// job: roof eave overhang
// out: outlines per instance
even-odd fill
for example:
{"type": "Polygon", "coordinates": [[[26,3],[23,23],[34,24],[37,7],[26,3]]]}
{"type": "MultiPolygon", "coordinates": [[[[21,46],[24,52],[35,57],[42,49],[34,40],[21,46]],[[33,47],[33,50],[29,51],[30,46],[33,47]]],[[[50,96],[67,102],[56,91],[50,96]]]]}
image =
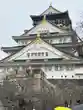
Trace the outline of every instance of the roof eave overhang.
{"type": "MultiPolygon", "coordinates": [[[[19,41],[17,40],[25,40],[30,38],[31,39],[32,39],[36,37],[36,34],[31,34],[33,35],[21,36],[12,36],[13,39],[17,42],[19,41]]],[[[48,33],[44,33],[40,35],[42,36],[43,34],[43,37],[52,37],[55,36],[53,37],[57,36],[56,37],[60,36],[64,36],[65,35],[65,36],[69,35],[67,36],[72,35],[71,31],[70,33],[63,33],[65,34],[62,33],[50,33],[49,35],[45,35],[48,33]]]]}
{"type": "Polygon", "coordinates": [[[32,66],[40,65],[41,65],[41,66],[45,64],[45,65],[56,64],[77,64],[75,65],[83,64],[83,60],[68,60],[64,61],[51,61],[49,62],[50,61],[37,62],[32,63],[34,62],[26,62],[28,63],[24,62],[19,62],[21,63],[17,62],[0,62],[0,68],[3,67],[17,66],[27,66],[34,65],[32,66]]]}
{"type": "Polygon", "coordinates": [[[25,46],[20,46],[22,47],[1,47],[1,50],[7,53],[9,53],[16,52],[20,50],[25,46]]]}
{"type": "MultiPolygon", "coordinates": [[[[64,15],[69,18],[68,11],[66,11],[62,13],[56,13],[58,14],[54,13],[50,15],[50,14],[45,15],[47,16],[45,17],[54,16],[60,16],[64,15]]],[[[30,15],[31,19],[34,20],[41,19],[42,20],[44,15],[30,15]]]]}

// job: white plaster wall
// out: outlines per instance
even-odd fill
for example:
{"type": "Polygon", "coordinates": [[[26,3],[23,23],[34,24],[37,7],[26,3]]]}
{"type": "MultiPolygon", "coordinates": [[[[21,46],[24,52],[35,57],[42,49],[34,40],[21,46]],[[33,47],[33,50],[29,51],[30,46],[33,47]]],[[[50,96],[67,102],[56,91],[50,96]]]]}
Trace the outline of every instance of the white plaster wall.
{"type": "Polygon", "coordinates": [[[24,59],[22,60],[27,59],[43,59],[56,58],[61,58],[61,55],[58,55],[58,53],[54,53],[50,50],[49,50],[46,48],[40,46],[40,44],[36,44],[36,45],[31,46],[31,48],[26,51],[19,56],[20,57],[18,57],[14,59],[19,60],[24,59]],[[40,55],[42,56],[37,56],[33,55],[32,57],[31,54],[29,58],[27,54],[30,53],[30,54],[33,53],[39,53],[39,52],[43,53],[41,52],[45,53],[48,52],[48,56],[44,55],[45,56],[40,55]]]}
{"type": "Polygon", "coordinates": [[[54,66],[53,65],[51,70],[48,69],[48,66],[47,69],[45,67],[42,67],[42,69],[45,73],[47,77],[47,78],[54,78],[54,79],[83,79],[83,75],[82,75],[83,74],[83,67],[79,68],[79,67],[75,67],[72,70],[67,70],[65,68],[63,70],[58,70],[56,71],[54,66]],[[76,75],[76,74],[79,74],[79,75],[76,75]],[[61,77],[62,75],[63,77],[61,77]],[[81,75],[80,75],[81,74],[81,75]],[[66,77],[65,77],[66,76],[66,77]]]}
{"type": "MultiPolygon", "coordinates": [[[[65,79],[63,78],[68,79],[83,79],[83,66],[78,66],[80,67],[76,66],[73,66],[73,68],[69,70],[67,70],[68,64],[66,68],[66,64],[64,67],[64,64],[61,68],[61,69],[56,70],[56,69],[55,65],[51,65],[49,66],[44,66],[41,68],[45,74],[46,74],[47,78],[62,79],[65,79]],[[62,76],[64,77],[61,77],[62,76]]],[[[15,73],[14,69],[10,67],[11,68],[0,68],[0,82],[3,81],[3,80],[6,76],[7,75],[13,74],[11,75],[15,74],[15,73]]],[[[70,67],[73,65],[68,66],[70,67]]],[[[21,72],[20,73],[21,75],[21,72]]]]}
{"type": "Polygon", "coordinates": [[[60,38],[50,39],[48,40],[52,40],[52,44],[61,43],[65,43],[72,42],[71,37],[58,37],[60,38]]]}
{"type": "Polygon", "coordinates": [[[30,43],[32,41],[30,40],[19,40],[18,43],[20,45],[26,45],[30,43]]]}
{"type": "Polygon", "coordinates": [[[42,23],[42,22],[34,28],[27,33],[26,36],[32,34],[37,34],[38,32],[43,33],[47,32],[46,33],[48,32],[53,33],[53,32],[66,33],[68,31],[63,31],[60,29],[54,26],[47,21],[44,22],[46,23],[42,23]]]}

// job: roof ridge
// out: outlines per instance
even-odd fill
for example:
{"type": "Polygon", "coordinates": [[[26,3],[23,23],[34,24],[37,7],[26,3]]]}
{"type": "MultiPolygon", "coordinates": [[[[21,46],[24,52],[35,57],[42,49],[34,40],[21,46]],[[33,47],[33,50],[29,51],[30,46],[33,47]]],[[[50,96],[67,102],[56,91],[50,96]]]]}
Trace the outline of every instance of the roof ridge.
{"type": "Polygon", "coordinates": [[[4,48],[11,48],[20,47],[24,47],[24,45],[19,45],[21,46],[17,46],[7,47],[1,47],[1,49],[4,48]]]}
{"type": "Polygon", "coordinates": [[[43,15],[49,8],[50,10],[50,7],[56,11],[60,13],[62,13],[62,12],[52,6],[49,6],[45,11],[40,14],[41,15],[43,15]]]}

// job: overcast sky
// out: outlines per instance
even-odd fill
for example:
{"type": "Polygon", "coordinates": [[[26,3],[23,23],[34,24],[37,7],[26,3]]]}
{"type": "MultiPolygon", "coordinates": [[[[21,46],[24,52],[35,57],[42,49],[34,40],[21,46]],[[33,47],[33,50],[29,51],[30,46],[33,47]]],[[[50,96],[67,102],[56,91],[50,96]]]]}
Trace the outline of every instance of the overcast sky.
{"type": "MultiPolygon", "coordinates": [[[[82,13],[83,11],[83,0],[0,0],[0,47],[5,46],[9,46],[16,45],[14,41],[12,40],[11,36],[18,35],[22,34],[25,29],[30,29],[32,25],[32,22],[29,16],[30,15],[43,13],[42,12],[49,7],[50,2],[52,2],[53,7],[54,7],[59,10],[61,11],[65,11],[68,10],[73,23],[73,26],[75,26],[76,22],[80,20],[80,13],[82,13]]],[[[1,59],[4,55],[4,53],[2,52],[0,52],[0,57],[1,59]]]]}

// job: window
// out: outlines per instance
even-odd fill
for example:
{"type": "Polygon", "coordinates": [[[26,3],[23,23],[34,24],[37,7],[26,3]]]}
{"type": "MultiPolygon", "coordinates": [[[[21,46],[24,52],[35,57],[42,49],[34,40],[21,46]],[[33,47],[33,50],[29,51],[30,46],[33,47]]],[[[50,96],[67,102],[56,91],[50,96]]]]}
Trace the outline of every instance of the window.
{"type": "Polygon", "coordinates": [[[42,52],[42,56],[44,56],[44,52],[42,52]]]}
{"type": "Polygon", "coordinates": [[[62,19],[60,19],[59,23],[62,24],[62,19]]]}
{"type": "Polygon", "coordinates": [[[33,54],[35,53],[31,53],[31,56],[35,55],[33,54]]]}
{"type": "Polygon", "coordinates": [[[48,52],[39,52],[37,53],[27,53],[27,54],[28,57],[33,56],[31,57],[36,56],[45,56],[43,55],[48,56],[48,52]]]}
{"type": "Polygon", "coordinates": [[[52,23],[55,23],[55,20],[52,20],[52,23]]]}
{"type": "Polygon", "coordinates": [[[63,38],[63,43],[66,43],[66,38],[63,38]]]}
{"type": "Polygon", "coordinates": [[[80,80],[80,75],[79,78],[80,80]]]}
{"type": "Polygon", "coordinates": [[[30,53],[27,53],[27,56],[30,57],[30,53]]]}
{"type": "Polygon", "coordinates": [[[66,70],[70,70],[68,65],[67,67],[66,65],[66,70]]]}
{"type": "Polygon", "coordinates": [[[56,19],[55,23],[58,24],[58,19],[56,19]]]}
{"type": "Polygon", "coordinates": [[[60,76],[63,77],[63,75],[60,76]]]}
{"type": "Polygon", "coordinates": [[[38,56],[41,56],[41,53],[39,51],[38,56]]]}
{"type": "Polygon", "coordinates": [[[66,68],[66,70],[71,71],[73,70],[73,65],[67,65],[66,68]]]}
{"type": "Polygon", "coordinates": [[[59,43],[62,43],[62,38],[60,38],[59,41],[59,43]]]}
{"type": "Polygon", "coordinates": [[[46,67],[45,65],[45,71],[49,70],[48,69],[47,65],[46,67]]]}
{"type": "Polygon", "coordinates": [[[37,53],[35,53],[35,56],[37,56],[37,53]]]}
{"type": "Polygon", "coordinates": [[[65,24],[65,20],[63,18],[62,23],[64,26],[65,24]]]}
{"type": "Polygon", "coordinates": [[[46,52],[46,56],[48,56],[48,52],[46,52]]]}
{"type": "Polygon", "coordinates": [[[61,65],[55,65],[55,71],[62,71],[63,70],[63,66],[61,65]]]}
{"type": "Polygon", "coordinates": [[[60,19],[58,19],[58,24],[60,24],[60,19]]]}
{"type": "Polygon", "coordinates": [[[58,65],[55,65],[55,70],[58,71],[58,65]]]}
{"type": "Polygon", "coordinates": [[[52,43],[52,40],[50,40],[50,43],[52,43]]]}
{"type": "Polygon", "coordinates": [[[53,70],[52,69],[52,65],[48,67],[49,71],[53,70]]]}
{"type": "Polygon", "coordinates": [[[65,78],[67,77],[66,75],[65,78]]]}
{"type": "Polygon", "coordinates": [[[72,79],[74,77],[72,74],[72,79]]]}
{"type": "Polygon", "coordinates": [[[63,70],[63,66],[61,65],[59,65],[59,70],[63,70]]]}
{"type": "Polygon", "coordinates": [[[49,40],[46,41],[49,42],[49,40]]]}

